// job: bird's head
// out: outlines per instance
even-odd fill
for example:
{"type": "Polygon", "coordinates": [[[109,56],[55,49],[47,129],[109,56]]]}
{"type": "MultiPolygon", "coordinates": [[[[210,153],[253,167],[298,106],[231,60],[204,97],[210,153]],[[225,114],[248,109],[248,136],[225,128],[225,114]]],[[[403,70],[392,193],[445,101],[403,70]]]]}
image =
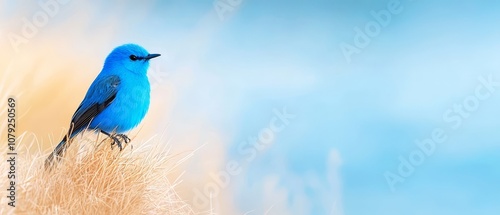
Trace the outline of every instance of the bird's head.
{"type": "Polygon", "coordinates": [[[131,72],[139,74],[146,74],[149,67],[149,60],[156,57],[160,56],[160,54],[150,54],[142,47],[138,45],[134,44],[126,44],[118,47],[113,50],[107,57],[104,65],[105,69],[113,70],[117,69],[121,70],[123,68],[131,72]]]}

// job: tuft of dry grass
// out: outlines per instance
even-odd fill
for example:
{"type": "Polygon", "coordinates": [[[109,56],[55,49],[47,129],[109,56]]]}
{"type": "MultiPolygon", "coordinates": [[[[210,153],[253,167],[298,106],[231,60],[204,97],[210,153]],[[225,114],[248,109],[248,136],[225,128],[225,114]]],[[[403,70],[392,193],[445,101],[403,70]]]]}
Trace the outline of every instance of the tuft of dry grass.
{"type": "Polygon", "coordinates": [[[19,155],[17,165],[17,204],[14,214],[194,214],[190,206],[179,198],[174,189],[176,182],[171,183],[167,177],[174,167],[175,161],[165,151],[153,146],[148,148],[144,147],[131,150],[130,145],[121,152],[117,148],[111,149],[109,140],[86,140],[76,138],[61,161],[51,171],[45,170],[43,166],[47,153],[28,153],[29,146],[18,151],[19,155]]]}

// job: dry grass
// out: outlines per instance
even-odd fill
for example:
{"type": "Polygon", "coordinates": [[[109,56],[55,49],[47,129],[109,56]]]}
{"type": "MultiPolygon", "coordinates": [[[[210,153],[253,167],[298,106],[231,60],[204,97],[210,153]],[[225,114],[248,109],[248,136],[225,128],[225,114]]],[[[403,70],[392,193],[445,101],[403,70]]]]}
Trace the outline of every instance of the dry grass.
{"type": "MultiPolygon", "coordinates": [[[[80,138],[75,140],[59,164],[53,170],[48,171],[43,168],[44,161],[48,153],[28,153],[29,145],[18,151],[19,155],[17,165],[18,174],[17,179],[18,188],[16,209],[14,214],[194,214],[190,206],[179,198],[174,189],[176,182],[171,183],[167,177],[174,167],[175,161],[165,151],[153,146],[148,148],[144,147],[131,150],[130,146],[126,147],[123,152],[119,152],[118,148],[110,149],[110,141],[92,140],[84,140],[80,138]],[[87,147],[78,147],[82,145],[87,147]]],[[[155,143],[141,145],[157,145],[155,143]]],[[[2,168],[2,173],[7,169],[2,168]]]]}

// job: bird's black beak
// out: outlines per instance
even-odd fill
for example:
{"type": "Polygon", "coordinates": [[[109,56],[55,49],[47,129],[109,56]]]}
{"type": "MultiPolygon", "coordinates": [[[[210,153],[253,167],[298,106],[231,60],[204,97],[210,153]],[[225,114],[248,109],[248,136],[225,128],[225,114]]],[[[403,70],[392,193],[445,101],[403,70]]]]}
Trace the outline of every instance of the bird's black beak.
{"type": "Polygon", "coordinates": [[[145,60],[149,60],[153,58],[161,56],[161,54],[149,54],[145,57],[144,58],[145,60]]]}

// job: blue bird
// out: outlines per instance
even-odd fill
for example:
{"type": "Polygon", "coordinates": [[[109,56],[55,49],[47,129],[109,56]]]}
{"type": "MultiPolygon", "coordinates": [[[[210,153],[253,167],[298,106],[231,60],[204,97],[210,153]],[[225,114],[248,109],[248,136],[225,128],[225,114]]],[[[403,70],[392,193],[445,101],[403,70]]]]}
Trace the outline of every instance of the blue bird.
{"type": "Polygon", "coordinates": [[[101,132],[111,138],[113,141],[112,145],[117,144],[122,151],[122,139],[126,144],[131,140],[123,133],[137,126],[145,116],[148,110],[150,102],[150,85],[146,74],[149,67],[149,60],[156,57],[160,56],[160,54],[150,54],[141,46],[134,44],[125,44],[114,49],[106,58],[103,69],[93,82],[87,92],[83,100],[77,109],[72,118],[69,131],[45,161],[46,168],[52,165],[55,156],[59,160],[67,148],[70,144],[72,138],[85,129],[90,129],[101,132]]]}

